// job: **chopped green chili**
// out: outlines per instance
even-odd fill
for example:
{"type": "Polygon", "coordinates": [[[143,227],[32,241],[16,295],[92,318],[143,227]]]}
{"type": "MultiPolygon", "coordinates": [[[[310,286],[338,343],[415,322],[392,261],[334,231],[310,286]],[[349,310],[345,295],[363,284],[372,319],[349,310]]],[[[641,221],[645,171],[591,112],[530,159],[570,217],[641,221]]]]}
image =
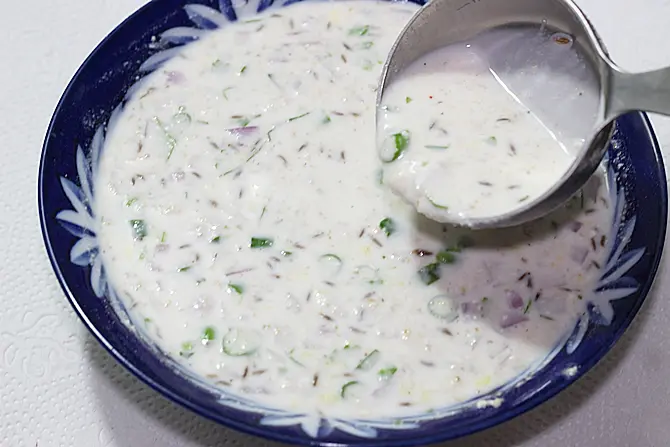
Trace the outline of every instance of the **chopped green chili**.
{"type": "Polygon", "coordinates": [[[138,219],[136,220],[130,220],[130,224],[133,232],[134,238],[141,241],[145,237],[146,237],[148,233],[146,224],[144,220],[138,219]]]}
{"type": "Polygon", "coordinates": [[[271,247],[274,243],[273,239],[267,238],[252,237],[250,243],[250,248],[264,248],[271,247]]]}
{"type": "Polygon", "coordinates": [[[370,26],[368,25],[364,25],[362,26],[354,27],[350,29],[348,34],[351,35],[364,36],[368,34],[370,26]]]}

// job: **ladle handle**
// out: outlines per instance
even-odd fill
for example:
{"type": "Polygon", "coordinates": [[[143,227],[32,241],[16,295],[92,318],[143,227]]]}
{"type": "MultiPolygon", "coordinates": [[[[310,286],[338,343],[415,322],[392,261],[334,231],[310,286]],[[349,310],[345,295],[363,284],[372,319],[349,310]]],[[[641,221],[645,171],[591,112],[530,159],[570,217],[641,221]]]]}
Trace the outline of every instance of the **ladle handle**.
{"type": "Polygon", "coordinates": [[[670,67],[642,73],[627,73],[612,67],[609,90],[604,112],[605,118],[609,120],[627,112],[636,110],[659,113],[665,115],[670,115],[670,67]]]}

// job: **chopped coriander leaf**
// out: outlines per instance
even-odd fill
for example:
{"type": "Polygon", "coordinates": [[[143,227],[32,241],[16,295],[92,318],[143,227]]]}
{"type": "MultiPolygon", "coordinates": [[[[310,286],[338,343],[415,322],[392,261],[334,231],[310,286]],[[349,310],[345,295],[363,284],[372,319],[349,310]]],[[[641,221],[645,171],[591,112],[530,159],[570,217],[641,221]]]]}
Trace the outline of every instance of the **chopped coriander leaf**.
{"type": "Polygon", "coordinates": [[[406,104],[410,104],[408,103],[412,102],[412,98],[408,96],[405,99],[406,104]]]}
{"type": "Polygon", "coordinates": [[[280,253],[282,256],[287,257],[291,256],[293,253],[290,251],[288,251],[282,250],[280,253]]]}
{"type": "Polygon", "coordinates": [[[142,240],[148,233],[146,224],[144,220],[138,220],[130,220],[130,224],[132,228],[134,238],[138,240],[142,240]]]}
{"type": "Polygon", "coordinates": [[[210,240],[210,243],[219,244],[221,240],[221,236],[218,235],[214,237],[210,240]]]}
{"type": "Polygon", "coordinates": [[[165,127],[161,121],[158,117],[154,116],[153,120],[157,126],[161,129],[165,137],[166,141],[169,151],[167,157],[168,161],[170,159],[176,147],[177,143],[176,139],[167,131],[165,127]]]}
{"type": "Polygon", "coordinates": [[[247,67],[245,64],[240,70],[239,74],[241,75],[242,74],[246,71],[247,67]]]}
{"type": "Polygon", "coordinates": [[[204,329],[204,330],[201,337],[203,344],[208,344],[206,343],[215,339],[215,330],[213,327],[209,326],[204,329]]]}
{"type": "Polygon", "coordinates": [[[239,284],[229,283],[228,286],[228,288],[234,291],[238,294],[242,295],[244,291],[244,287],[243,286],[239,284]]]}
{"type": "Polygon", "coordinates": [[[393,159],[397,159],[401,152],[407,148],[409,141],[409,132],[407,131],[394,134],[394,138],[396,150],[399,151],[398,155],[393,159]]]}
{"type": "Polygon", "coordinates": [[[429,285],[435,282],[440,279],[439,263],[432,263],[423,267],[418,270],[419,277],[424,284],[429,285]]]}
{"type": "Polygon", "coordinates": [[[237,119],[237,122],[240,127],[247,127],[250,123],[251,120],[247,117],[241,117],[237,119]]]}
{"type": "Polygon", "coordinates": [[[297,120],[306,116],[310,114],[310,112],[307,112],[290,118],[286,121],[291,122],[297,120]]]}
{"type": "Polygon", "coordinates": [[[340,394],[342,398],[346,398],[349,388],[360,383],[357,381],[349,381],[342,386],[340,394]]]}
{"type": "Polygon", "coordinates": [[[326,124],[330,122],[331,122],[331,118],[330,116],[326,114],[322,120],[322,124],[326,124]]]}
{"type": "Polygon", "coordinates": [[[252,237],[250,243],[250,248],[264,248],[271,247],[273,244],[273,239],[268,238],[264,238],[252,237]]]}
{"type": "Polygon", "coordinates": [[[364,36],[368,34],[369,30],[369,25],[362,25],[364,26],[354,27],[350,29],[348,34],[351,35],[364,36]]]}
{"type": "Polygon", "coordinates": [[[390,237],[396,230],[396,225],[394,221],[390,218],[384,218],[379,224],[380,229],[384,231],[386,233],[387,237],[390,237]]]}
{"type": "Polygon", "coordinates": [[[393,366],[392,367],[384,368],[379,370],[378,375],[383,379],[388,379],[392,377],[397,371],[397,367],[393,366]]]}
{"type": "Polygon", "coordinates": [[[531,307],[532,301],[534,300],[530,299],[529,299],[524,309],[523,313],[526,314],[528,313],[531,307]]]}
{"type": "Polygon", "coordinates": [[[160,242],[163,243],[166,241],[167,234],[166,232],[162,232],[161,239],[160,237],[160,242]]]}
{"type": "Polygon", "coordinates": [[[184,266],[179,268],[178,267],[177,272],[185,272],[189,270],[190,270],[191,266],[184,266]]]}
{"type": "Polygon", "coordinates": [[[488,143],[492,145],[496,145],[497,143],[497,138],[494,136],[490,136],[487,140],[488,143]]]}
{"type": "Polygon", "coordinates": [[[125,206],[129,207],[135,203],[138,199],[135,197],[131,198],[130,198],[125,202],[125,206]]]}
{"type": "Polygon", "coordinates": [[[436,256],[436,260],[441,264],[451,264],[455,262],[456,258],[454,254],[450,251],[448,250],[444,250],[439,252],[438,252],[436,256]]]}
{"type": "Polygon", "coordinates": [[[409,143],[410,135],[408,130],[389,135],[382,145],[380,155],[383,162],[389,163],[399,159],[407,148],[409,143]]]}

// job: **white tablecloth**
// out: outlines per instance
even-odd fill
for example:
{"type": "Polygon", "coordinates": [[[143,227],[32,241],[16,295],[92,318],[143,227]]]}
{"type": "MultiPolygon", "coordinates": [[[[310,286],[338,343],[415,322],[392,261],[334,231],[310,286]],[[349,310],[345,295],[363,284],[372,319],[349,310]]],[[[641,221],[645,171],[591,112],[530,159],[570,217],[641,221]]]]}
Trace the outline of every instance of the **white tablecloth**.
{"type": "MultiPolygon", "coordinates": [[[[0,309],[0,447],[149,447],[262,446],[277,445],[229,430],[201,418],[168,401],[131,376],[110,357],[87,332],[66,301],[49,266],[39,230],[36,200],[36,181],[40,148],[49,118],[68,80],[93,47],[118,23],[144,2],[137,0],[65,0],[5,1],[0,20],[2,33],[0,75],[0,309]]],[[[489,446],[596,447],[664,447],[670,445],[670,348],[669,263],[664,261],[654,290],[632,328],[600,365],[564,393],[534,411],[491,430],[441,447],[489,446]]],[[[615,60],[629,70],[644,70],[670,64],[670,0],[580,0],[580,4],[591,17],[615,60]]],[[[653,117],[658,136],[666,154],[670,144],[670,120],[653,117]]]]}

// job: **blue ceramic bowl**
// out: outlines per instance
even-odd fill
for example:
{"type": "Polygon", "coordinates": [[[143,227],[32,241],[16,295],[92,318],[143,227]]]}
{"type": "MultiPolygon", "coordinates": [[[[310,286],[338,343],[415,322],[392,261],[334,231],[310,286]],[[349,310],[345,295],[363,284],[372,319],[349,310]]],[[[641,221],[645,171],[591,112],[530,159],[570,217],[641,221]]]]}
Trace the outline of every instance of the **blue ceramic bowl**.
{"type": "Polygon", "coordinates": [[[667,200],[666,181],[660,151],[645,115],[636,112],[618,119],[617,131],[608,153],[608,171],[615,216],[609,239],[609,256],[596,289],[588,298],[592,304],[571,333],[530,376],[515,381],[478,400],[405,419],[365,420],[321,419],[315,415],[293,414],[277,409],[263,407],[240,396],[229,395],[198,380],[169,359],[128,322],[126,311],[105,279],[105,271],[98,253],[92,204],[95,194],[93,182],[107,124],[121,108],[133,85],[174,53],[169,49],[185,44],[243,14],[254,14],[269,7],[283,7],[270,0],[233,5],[230,0],[152,0],[112,32],[89,56],[68,86],[54,114],[44,144],[39,175],[39,208],[44,239],[53,268],[68,299],[88,328],[108,351],[136,376],[171,399],[208,418],[249,433],[286,442],[313,445],[338,445],[399,446],[425,444],[458,437],[501,423],[540,404],[571,384],[603,357],[630,324],[649,291],[660,260],[666,228],[667,200]]]}

